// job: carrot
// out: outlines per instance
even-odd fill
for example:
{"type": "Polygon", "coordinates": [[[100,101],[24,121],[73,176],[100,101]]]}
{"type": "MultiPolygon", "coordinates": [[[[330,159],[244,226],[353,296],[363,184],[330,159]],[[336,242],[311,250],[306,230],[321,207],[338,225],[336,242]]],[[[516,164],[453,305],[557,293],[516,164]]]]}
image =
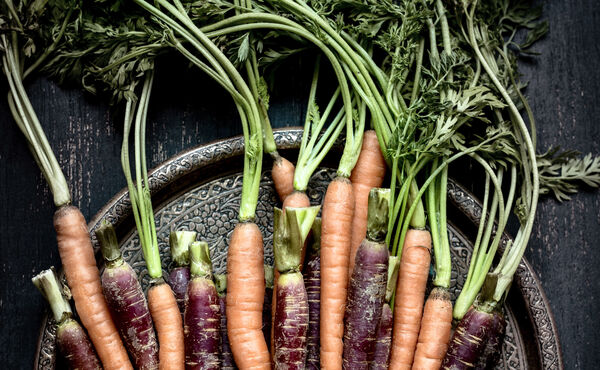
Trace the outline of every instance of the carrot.
{"type": "Polygon", "coordinates": [[[150,310],[157,332],[160,346],[159,351],[160,369],[183,369],[185,360],[184,349],[184,340],[182,318],[173,292],[168,284],[163,282],[151,287],[148,291],[148,301],[150,310]]]}
{"type": "Polygon", "coordinates": [[[402,251],[399,274],[396,290],[396,296],[394,308],[394,322],[392,346],[390,369],[411,369],[418,338],[423,308],[425,292],[430,264],[431,236],[427,230],[409,229],[406,235],[402,251]]]}
{"type": "Polygon", "coordinates": [[[452,304],[450,300],[450,293],[445,288],[436,287],[431,292],[426,302],[422,319],[413,365],[413,369],[439,369],[445,356],[450,338],[452,318],[452,304]]]}
{"type": "Polygon", "coordinates": [[[112,319],[102,290],[99,271],[97,267],[93,249],[85,220],[79,209],[73,206],[63,206],[56,211],[54,217],[54,225],[56,232],[59,252],[69,287],[74,299],[76,309],[84,326],[87,330],[91,340],[105,369],[132,369],[127,353],[112,319]]]}
{"type": "MultiPolygon", "coordinates": [[[[446,201],[448,170],[447,165],[438,178],[427,189],[426,203],[434,251],[436,276],[433,282],[434,288],[427,299],[421,323],[417,347],[413,364],[413,368],[420,369],[439,369],[445,356],[450,338],[452,322],[452,304],[449,291],[451,276],[451,268],[450,245],[448,238],[446,211],[446,201]]],[[[435,159],[432,166],[432,172],[437,168],[439,160],[435,159]]]]}
{"type": "Polygon", "coordinates": [[[229,244],[227,268],[227,329],[231,347],[236,364],[242,369],[271,369],[269,351],[262,332],[262,305],[264,300],[265,288],[264,276],[263,243],[262,235],[257,225],[252,222],[241,222],[236,225],[229,244]]]}
{"type": "Polygon", "coordinates": [[[288,195],[285,199],[283,203],[283,209],[290,207],[295,208],[310,207],[310,201],[308,197],[304,191],[294,191],[288,195]]]}
{"type": "MultiPolygon", "coordinates": [[[[285,198],[282,208],[285,212],[285,208],[301,208],[310,206],[310,200],[304,191],[299,191],[295,190],[285,198]]],[[[271,353],[274,353],[274,339],[275,315],[277,303],[277,284],[280,274],[278,270],[274,269],[273,287],[271,305],[271,330],[270,328],[271,336],[271,353]]],[[[306,252],[306,242],[302,248],[301,257],[301,264],[303,264],[306,252]]]]}
{"type": "Polygon", "coordinates": [[[351,228],[354,209],[354,196],[351,182],[346,178],[338,176],[329,185],[323,202],[322,219],[321,252],[321,307],[320,314],[321,318],[320,327],[321,338],[320,342],[321,346],[321,367],[325,369],[341,369],[343,348],[342,338],[344,333],[344,327],[343,322],[347,295],[348,271],[351,237],[351,228]]]}
{"type": "Polygon", "coordinates": [[[43,271],[32,279],[32,281],[46,299],[50,305],[56,328],[56,341],[59,352],[64,358],[69,369],[94,370],[101,369],[100,362],[87,335],[79,323],[72,318],[72,313],[70,305],[62,292],[63,288],[55,274],[53,268],[43,271]]]}
{"type": "Polygon", "coordinates": [[[147,113],[153,80],[154,72],[151,70],[146,72],[142,91],[137,101],[133,97],[127,98],[124,121],[124,131],[121,152],[121,162],[130,195],[134,217],[143,255],[152,285],[148,291],[148,303],[151,315],[154,322],[159,341],[159,369],[184,369],[184,340],[182,320],[175,296],[170,286],[164,282],[156,229],[148,179],[145,154],[145,131],[147,113]],[[135,121],[134,147],[136,180],[134,185],[129,157],[129,135],[133,121],[135,121]],[[134,106],[139,103],[134,115],[134,106]]]}
{"type": "Polygon", "coordinates": [[[276,207],[274,211],[274,223],[273,242],[275,266],[281,275],[277,285],[277,292],[278,296],[274,329],[274,352],[273,357],[275,369],[304,369],[307,350],[307,333],[309,325],[309,312],[308,299],[301,270],[301,254],[304,243],[320,207],[288,208],[285,213],[276,207]]]}
{"type": "Polygon", "coordinates": [[[274,185],[279,198],[282,202],[294,191],[293,184],[294,175],[295,167],[293,163],[278,154],[273,158],[273,165],[271,174],[273,179],[274,185]]]}
{"type": "Polygon", "coordinates": [[[349,276],[352,276],[357,249],[366,235],[367,227],[367,213],[369,192],[372,188],[376,188],[382,185],[386,169],[386,162],[381,152],[378,140],[374,130],[368,130],[364,132],[361,151],[356,165],[352,171],[350,178],[352,185],[355,199],[354,216],[352,222],[352,239],[349,270],[349,276]]]}

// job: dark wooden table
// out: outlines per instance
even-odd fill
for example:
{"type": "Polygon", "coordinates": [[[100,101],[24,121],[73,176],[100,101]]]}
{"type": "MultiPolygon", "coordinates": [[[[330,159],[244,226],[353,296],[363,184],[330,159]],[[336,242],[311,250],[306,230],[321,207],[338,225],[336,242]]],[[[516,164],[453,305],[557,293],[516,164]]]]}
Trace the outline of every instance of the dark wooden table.
{"type": "MultiPolygon", "coordinates": [[[[60,266],[52,223],[54,207],[48,188],[28,150],[24,139],[9,115],[5,100],[0,99],[0,362],[2,368],[30,368],[33,363],[39,327],[47,306],[29,280],[34,274],[52,265],[60,266]]],[[[537,119],[539,151],[555,145],[600,154],[600,73],[600,44],[596,38],[600,33],[600,3],[593,0],[566,1],[546,0],[545,17],[551,22],[550,34],[536,47],[543,55],[522,66],[521,72],[530,84],[526,91],[537,119]]],[[[526,256],[535,268],[547,295],[557,323],[567,369],[597,369],[600,363],[597,341],[600,325],[597,315],[600,310],[600,247],[600,193],[585,190],[568,203],[562,204],[547,198],[541,204],[533,234],[526,256]]],[[[26,87],[72,189],[73,201],[89,220],[111,197],[125,186],[119,161],[122,132],[121,124],[97,98],[85,96],[78,90],[63,89],[44,79],[35,79],[26,87]]],[[[198,74],[182,76],[177,71],[159,70],[149,116],[148,151],[150,165],[154,166],[185,149],[217,139],[241,134],[237,116],[228,96],[213,83],[198,74]]],[[[298,61],[287,67],[290,71],[279,75],[281,87],[273,93],[271,111],[274,127],[302,125],[310,71],[298,61]]],[[[6,96],[6,84],[1,82],[0,96],[6,96]]]]}

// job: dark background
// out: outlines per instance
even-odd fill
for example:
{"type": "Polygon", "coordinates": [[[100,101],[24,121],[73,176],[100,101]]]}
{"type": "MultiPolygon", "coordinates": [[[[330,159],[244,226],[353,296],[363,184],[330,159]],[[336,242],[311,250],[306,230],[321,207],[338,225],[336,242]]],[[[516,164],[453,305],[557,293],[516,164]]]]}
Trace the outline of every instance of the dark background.
{"type": "MultiPolygon", "coordinates": [[[[60,265],[52,222],[54,208],[51,195],[27,148],[26,142],[12,121],[4,99],[0,99],[0,360],[3,368],[30,368],[33,364],[39,329],[46,306],[41,296],[30,282],[30,278],[42,269],[60,265]]],[[[543,54],[521,65],[522,78],[530,83],[526,91],[537,120],[538,130],[538,151],[555,145],[600,154],[600,127],[597,123],[600,112],[600,47],[597,38],[600,34],[600,3],[594,0],[576,1],[546,0],[544,13],[550,24],[550,33],[535,48],[543,54]]],[[[600,353],[596,339],[600,330],[600,321],[597,317],[600,297],[600,249],[597,245],[600,235],[600,193],[585,190],[567,203],[561,204],[546,198],[541,204],[526,256],[539,276],[556,318],[566,369],[596,369],[600,361],[600,353]]],[[[89,220],[111,197],[125,186],[119,160],[122,133],[121,122],[113,118],[106,104],[75,89],[63,89],[44,79],[33,79],[27,86],[30,97],[72,189],[73,201],[89,220]]],[[[188,148],[217,139],[241,134],[237,116],[228,96],[214,84],[198,74],[181,75],[178,68],[159,68],[150,110],[148,140],[149,163],[152,167],[188,148]]],[[[278,77],[279,87],[272,95],[271,114],[274,127],[302,125],[311,67],[294,60],[278,77]]],[[[6,96],[6,85],[3,81],[0,88],[0,96],[6,96]]],[[[165,66],[179,65],[177,61],[169,61],[165,66]]]]}

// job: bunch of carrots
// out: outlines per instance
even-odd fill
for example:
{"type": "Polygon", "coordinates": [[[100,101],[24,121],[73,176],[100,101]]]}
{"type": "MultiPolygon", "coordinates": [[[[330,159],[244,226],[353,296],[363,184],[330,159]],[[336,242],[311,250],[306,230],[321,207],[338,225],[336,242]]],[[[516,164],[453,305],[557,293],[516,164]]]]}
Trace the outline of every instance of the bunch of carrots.
{"type": "Polygon", "coordinates": [[[2,5],[0,43],[3,71],[9,85],[8,105],[54,195],[57,241],[67,287],[50,268],[32,279],[49,302],[57,328],[58,347],[70,368],[109,369],[273,369],[464,369],[493,367],[501,350],[504,330],[503,303],[530,236],[540,193],[574,191],[577,178],[599,187],[600,159],[582,167],[579,158],[547,155],[538,163],[533,116],[516,80],[515,47],[524,50],[543,34],[544,23],[537,20],[539,13],[523,13],[523,8],[466,1],[451,7],[440,0],[391,2],[272,0],[149,1],[85,3],[77,1],[7,2],[2,5]],[[174,231],[169,238],[174,267],[166,279],[159,252],[145,150],[146,123],[154,77],[162,68],[154,60],[173,53],[183,57],[229,93],[239,114],[245,147],[239,216],[227,247],[227,275],[213,275],[210,247],[189,230],[174,231]],[[24,79],[37,69],[61,80],[80,81],[85,90],[112,95],[111,103],[124,109],[121,162],[150,284],[145,293],[134,270],[122,257],[114,227],[105,221],[96,231],[105,267],[99,272],[83,214],[72,205],[68,185],[25,90],[24,79]],[[455,302],[449,291],[452,267],[447,225],[447,187],[450,164],[467,156],[485,173],[483,209],[466,282],[455,302]],[[269,117],[268,69],[285,58],[307,51],[314,69],[309,89],[303,135],[296,164],[278,154],[269,117]],[[274,213],[274,266],[265,266],[263,236],[255,221],[264,153],[273,158],[272,178],[282,205],[274,213]],[[312,175],[335,147],[342,148],[338,166],[321,205],[312,205],[307,192],[312,175]],[[500,247],[501,238],[512,210],[519,215],[520,227],[513,243],[500,247]],[[324,69],[332,70],[337,83],[332,90],[320,88],[324,69]],[[513,41],[518,28],[530,29],[531,35],[523,45],[513,41]],[[580,169],[579,177],[563,177],[556,167],[580,169]],[[431,292],[426,296],[433,252],[435,275],[431,292]],[[78,316],[67,302],[70,290],[78,316]],[[133,171],[129,137],[133,137],[133,171]]]}

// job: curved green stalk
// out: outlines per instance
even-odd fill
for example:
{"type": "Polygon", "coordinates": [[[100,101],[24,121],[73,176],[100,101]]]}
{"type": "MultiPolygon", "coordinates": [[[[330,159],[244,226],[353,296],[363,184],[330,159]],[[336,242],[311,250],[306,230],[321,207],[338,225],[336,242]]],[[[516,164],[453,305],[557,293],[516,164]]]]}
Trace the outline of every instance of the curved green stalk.
{"type": "MultiPolygon", "coordinates": [[[[448,240],[446,224],[446,189],[448,177],[448,166],[446,166],[440,175],[438,179],[434,180],[434,184],[430,186],[427,191],[427,198],[426,202],[430,228],[435,258],[435,268],[436,274],[433,283],[436,286],[448,289],[450,285],[451,275],[451,269],[450,248],[448,240]]],[[[432,170],[437,167],[438,160],[435,159],[432,165],[432,170]]]]}
{"type": "Polygon", "coordinates": [[[69,188],[63,173],[50,145],[26,92],[22,81],[21,66],[18,55],[15,51],[17,41],[16,32],[12,31],[12,41],[9,42],[9,38],[7,34],[0,35],[0,42],[4,51],[2,58],[2,67],[9,84],[9,105],[15,121],[27,140],[31,151],[51,190],[55,206],[60,207],[71,203],[71,198],[69,188]]]}
{"type": "Polygon", "coordinates": [[[145,124],[154,75],[153,71],[148,71],[146,75],[137,110],[134,118],[135,103],[132,99],[128,99],[125,112],[123,140],[121,152],[121,161],[128,188],[135,221],[143,254],[148,270],[149,276],[153,279],[163,278],[154,217],[149,187],[145,157],[145,124]],[[129,137],[131,126],[135,120],[134,135],[134,153],[136,182],[133,181],[129,157],[129,137]]]}
{"type": "Polygon", "coordinates": [[[240,221],[252,220],[255,216],[261,175],[263,146],[261,116],[252,92],[234,66],[218,47],[214,44],[206,34],[192,22],[180,1],[174,0],[174,5],[165,0],[158,0],[157,3],[172,15],[174,19],[144,0],[135,0],[139,5],[165,23],[192,44],[197,51],[207,60],[211,67],[196,60],[196,64],[212,71],[212,76],[217,75],[226,89],[236,91],[232,95],[238,106],[240,113],[244,135],[245,150],[242,195],[239,216],[240,221]]]}
{"type": "MultiPolygon", "coordinates": [[[[482,66],[508,105],[509,109],[524,142],[531,166],[532,183],[531,188],[524,192],[530,194],[530,202],[528,210],[528,215],[523,228],[522,239],[511,247],[511,257],[503,269],[503,276],[501,276],[496,287],[495,298],[503,296],[510,285],[513,275],[524,252],[531,233],[535,216],[539,194],[539,176],[536,155],[534,146],[526,125],[517,108],[504,87],[498,79],[487,60],[483,55],[479,47],[474,31],[474,14],[477,4],[477,0],[474,0],[470,12],[464,4],[467,17],[467,22],[469,41],[482,66]]],[[[527,162],[527,158],[523,158],[523,162],[527,162]]],[[[525,176],[529,176],[528,172],[525,176]]]]}

